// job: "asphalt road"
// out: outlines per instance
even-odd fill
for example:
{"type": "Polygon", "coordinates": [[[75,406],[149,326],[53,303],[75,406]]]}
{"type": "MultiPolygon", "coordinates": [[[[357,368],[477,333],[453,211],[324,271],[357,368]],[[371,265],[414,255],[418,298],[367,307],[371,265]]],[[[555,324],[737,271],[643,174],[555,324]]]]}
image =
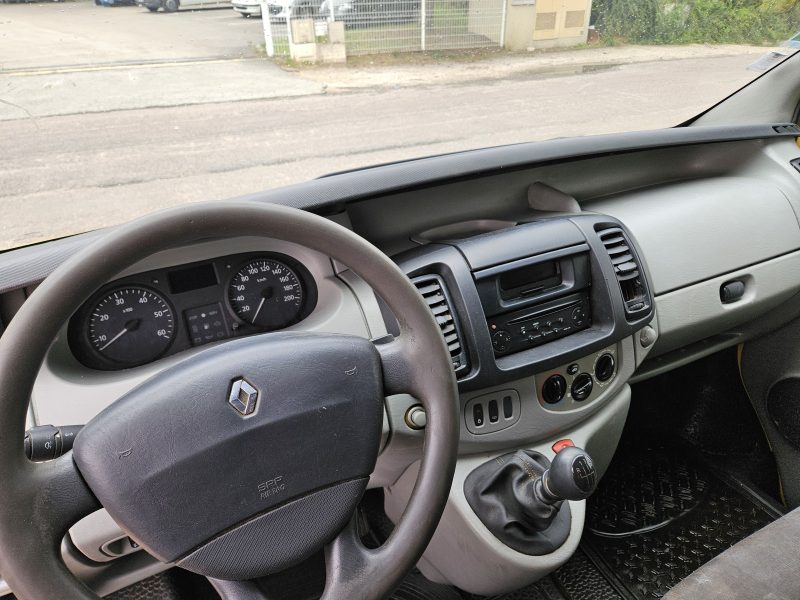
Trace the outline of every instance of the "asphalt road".
{"type": "MultiPolygon", "coordinates": [[[[155,209],[195,201],[222,199],[306,180],[333,171],[465,149],[551,138],[670,126],[686,119],[750,80],[754,74],[745,68],[759,56],[749,54],[730,57],[701,58],[615,66],[589,73],[566,75],[518,74],[512,78],[432,85],[368,88],[324,93],[322,86],[276,68],[266,71],[274,96],[250,101],[239,89],[222,98],[200,94],[191,105],[119,110],[93,106],[96,112],[27,118],[23,113],[0,121],[0,208],[0,249],[115,224],[155,209]]],[[[5,85],[18,86],[24,78],[46,100],[69,88],[83,72],[62,76],[60,87],[53,90],[41,76],[8,78],[5,85]]],[[[190,94],[209,84],[200,71],[188,70],[181,80],[190,94]]],[[[119,78],[136,78],[137,68],[113,68],[119,78]]],[[[220,71],[242,63],[236,56],[219,64],[220,71]]],[[[165,67],[163,85],[176,80],[165,67]]],[[[108,70],[87,81],[95,87],[108,70]]]]}

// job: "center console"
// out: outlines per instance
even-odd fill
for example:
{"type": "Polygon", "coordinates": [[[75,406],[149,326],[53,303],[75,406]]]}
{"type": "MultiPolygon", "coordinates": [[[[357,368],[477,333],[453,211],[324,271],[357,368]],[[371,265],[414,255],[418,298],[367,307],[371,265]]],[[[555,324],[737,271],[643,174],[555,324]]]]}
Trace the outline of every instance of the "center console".
{"type": "MultiPolygon", "coordinates": [[[[452,349],[458,348],[457,372],[461,391],[466,392],[555,368],[561,364],[582,359],[633,334],[653,319],[653,305],[643,261],[632,237],[622,224],[611,217],[581,214],[567,217],[556,217],[518,224],[512,227],[461,239],[443,240],[423,246],[395,257],[398,263],[426,296],[452,349]],[[431,276],[439,280],[434,295],[429,295],[431,276]]],[[[604,364],[600,370],[614,372],[614,365],[604,364]]]]}
{"type": "Polygon", "coordinates": [[[589,327],[591,323],[591,308],[588,292],[591,283],[588,254],[582,252],[555,258],[538,259],[534,257],[520,260],[475,274],[476,284],[491,335],[493,348],[496,355],[505,355],[541,345],[589,327]]]}
{"type": "MultiPolygon", "coordinates": [[[[655,339],[654,309],[644,261],[631,234],[615,219],[593,213],[549,217],[459,239],[441,239],[394,257],[425,297],[446,339],[459,385],[461,418],[460,457],[444,517],[418,568],[429,578],[477,594],[492,595],[524,586],[561,565],[576,549],[583,526],[585,494],[541,492],[546,470],[562,447],[581,447],[582,466],[573,473],[578,481],[590,463],[592,478],[603,475],[621,434],[631,396],[627,382],[655,339]]],[[[415,481],[416,466],[412,466],[386,491],[386,514],[399,518],[415,481]]],[[[421,404],[406,396],[387,403],[397,444],[401,415],[419,433],[421,404]]]]}

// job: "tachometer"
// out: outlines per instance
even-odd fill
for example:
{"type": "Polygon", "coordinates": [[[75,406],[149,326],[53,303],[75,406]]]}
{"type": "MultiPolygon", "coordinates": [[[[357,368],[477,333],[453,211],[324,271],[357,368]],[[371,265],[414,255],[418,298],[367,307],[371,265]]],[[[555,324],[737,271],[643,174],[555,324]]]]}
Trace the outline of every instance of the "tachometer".
{"type": "Polygon", "coordinates": [[[283,262],[270,258],[258,258],[246,263],[232,278],[228,292],[230,304],[236,315],[244,321],[261,328],[273,330],[283,328],[297,321],[303,309],[304,289],[301,280],[293,269],[283,262]]]}
{"type": "Polygon", "coordinates": [[[168,349],[175,335],[175,324],[172,311],[166,300],[159,294],[147,288],[136,286],[130,286],[113,289],[105,294],[94,303],[88,315],[87,337],[92,348],[104,358],[122,365],[134,366],[155,360],[168,349]]]}

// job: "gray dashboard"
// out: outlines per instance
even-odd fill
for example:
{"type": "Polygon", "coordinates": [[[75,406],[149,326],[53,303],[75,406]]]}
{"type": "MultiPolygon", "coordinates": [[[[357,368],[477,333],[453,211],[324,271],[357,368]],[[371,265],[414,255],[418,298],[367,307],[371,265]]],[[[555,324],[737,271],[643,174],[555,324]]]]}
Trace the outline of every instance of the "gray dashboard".
{"type": "MultiPolygon", "coordinates": [[[[382,330],[372,332],[364,315],[363,305],[369,306],[369,298],[357,303],[354,299],[354,291],[345,280],[339,277],[329,258],[294,244],[256,238],[233,238],[186,247],[155,255],[119,275],[122,280],[155,270],[182,268],[185,264],[211,260],[233,254],[256,255],[267,253],[289,256],[303,265],[315,283],[318,298],[309,314],[297,324],[288,326],[286,330],[320,331],[373,337],[381,335],[382,330]]],[[[79,361],[69,344],[68,326],[64,325],[60,336],[56,339],[34,387],[32,402],[36,423],[85,423],[111,402],[159,371],[187,357],[202,351],[207,345],[192,346],[188,344],[182,351],[136,367],[116,370],[99,370],[88,367],[79,361]]]]}
{"type": "MultiPolygon", "coordinates": [[[[453,357],[462,398],[461,477],[478,460],[508,447],[547,447],[566,433],[593,450],[600,468],[609,461],[630,400],[629,383],[751,338],[800,316],[800,175],[790,162],[800,156],[795,140],[800,128],[778,124],[730,128],[686,128],[488,149],[339,174],[281,190],[255,195],[250,199],[313,210],[353,229],[394,258],[421,290],[433,281],[453,320],[453,357]],[[614,262],[612,237],[621,236],[640,276],[641,294],[627,294],[620,275],[628,262],[614,262]],[[732,281],[742,283],[742,293],[732,301],[722,301],[721,288],[732,281]],[[564,394],[555,402],[548,401],[549,382],[564,380],[564,394]],[[585,397],[577,380],[581,374],[593,375],[593,386],[585,397]],[[613,359],[607,380],[599,378],[601,360],[613,359]],[[588,318],[572,318],[580,307],[588,318]]],[[[119,274],[117,279],[128,284],[143,275],[236,256],[279,255],[304,274],[306,286],[313,285],[315,300],[288,328],[381,337],[392,331],[392,315],[349,268],[297,245],[254,237],[209,241],[160,253],[119,274]]],[[[84,424],[107,405],[155,373],[203,349],[187,344],[130,368],[96,369],[76,352],[66,323],[41,369],[33,393],[31,423],[84,424]]],[[[104,233],[95,232],[0,254],[0,318],[7,323],[24,299],[67,256],[104,233]]],[[[395,487],[397,494],[386,502],[390,516],[401,510],[404,484],[418,456],[423,433],[406,419],[416,399],[399,396],[387,398],[384,448],[370,485],[395,487]]],[[[472,523],[461,499],[455,496],[443,524],[472,531],[489,562],[508,567],[511,581],[551,568],[566,559],[560,555],[533,564],[505,551],[472,523]]],[[[434,580],[454,582],[456,567],[435,548],[449,548],[446,531],[437,534],[420,568],[434,580]]],[[[75,544],[97,564],[112,560],[98,550],[115,526],[96,515],[75,544]]],[[[161,568],[127,553],[133,570],[142,575],[161,568]]],[[[100,588],[109,591],[122,581],[93,572],[100,588]]],[[[200,297],[175,310],[178,319],[207,301],[200,297]]],[[[219,290],[229,284],[230,274],[217,280],[219,290]]]]}

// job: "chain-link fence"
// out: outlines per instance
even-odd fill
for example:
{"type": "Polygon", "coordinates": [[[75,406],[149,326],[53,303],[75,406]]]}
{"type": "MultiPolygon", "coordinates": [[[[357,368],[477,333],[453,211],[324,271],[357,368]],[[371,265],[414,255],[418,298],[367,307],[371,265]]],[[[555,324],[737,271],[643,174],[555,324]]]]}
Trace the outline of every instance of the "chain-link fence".
{"type": "Polygon", "coordinates": [[[503,45],[505,10],[505,0],[267,0],[268,14],[264,14],[265,30],[271,40],[275,55],[289,55],[289,31],[286,23],[301,19],[314,21],[316,37],[323,40],[327,37],[328,23],[332,20],[344,24],[344,38],[347,56],[381,53],[498,47],[503,45]],[[331,5],[334,13],[331,19],[331,5]]]}

